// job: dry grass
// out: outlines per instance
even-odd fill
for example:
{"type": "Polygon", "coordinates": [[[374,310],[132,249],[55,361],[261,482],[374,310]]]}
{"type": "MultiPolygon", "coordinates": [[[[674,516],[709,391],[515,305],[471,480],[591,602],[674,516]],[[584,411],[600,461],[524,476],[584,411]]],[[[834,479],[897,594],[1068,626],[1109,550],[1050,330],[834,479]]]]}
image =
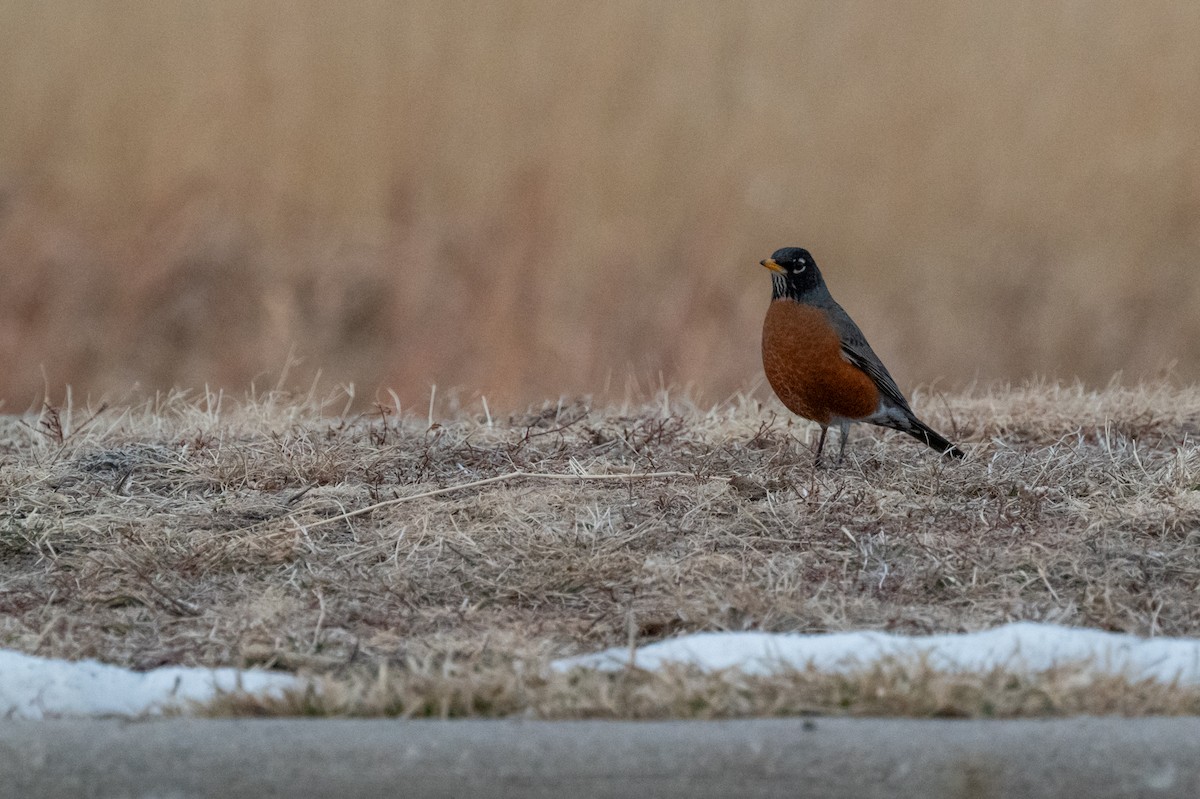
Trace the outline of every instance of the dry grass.
{"type": "MultiPolygon", "coordinates": [[[[668,394],[624,406],[565,401],[491,421],[478,407],[428,419],[384,409],[342,416],[342,405],[276,393],[253,399],[161,397],[138,407],[94,411],[46,407],[39,416],[0,417],[0,645],[51,657],[94,657],[139,668],[167,664],[276,664],[326,675],[333,681],[322,696],[289,698],[289,712],[444,714],[530,713],[551,716],[711,716],[811,711],[963,714],[1196,712],[1200,691],[1109,681],[1101,691],[1068,670],[1034,679],[998,674],[968,679],[895,665],[851,679],[798,673],[769,679],[729,675],[546,675],[541,667],[549,658],[702,630],[826,631],[864,628],[916,633],[972,630],[1022,618],[1152,635],[1200,635],[1200,566],[1195,555],[1200,529],[1200,390],[1159,384],[1097,392],[1048,384],[915,400],[924,418],[965,445],[967,461],[948,464],[904,436],[858,429],[842,466],[814,471],[805,444],[813,430],[744,394],[710,409],[668,394]]],[[[222,711],[266,712],[234,701],[222,711]]]]}
{"type": "Polygon", "coordinates": [[[1103,386],[1120,369],[1133,381],[1175,362],[1183,380],[1200,379],[1200,192],[1200,4],[1164,1],[1068,3],[608,2],[584,6],[540,1],[359,3],[17,1],[0,6],[0,399],[14,412],[69,383],[95,396],[129,387],[222,386],[238,392],[293,353],[332,381],[394,386],[405,403],[420,402],[431,384],[469,386],[519,404],[564,391],[600,395],[611,379],[619,397],[627,375],[701,387],[716,399],[746,384],[757,372],[756,333],[768,287],[756,261],[784,243],[811,246],[840,296],[902,382],[942,381],[947,389],[1047,373],[1103,386]]]}
{"type": "Polygon", "coordinates": [[[887,716],[930,718],[1007,718],[1100,715],[1148,716],[1200,715],[1200,688],[1096,675],[1082,667],[1069,667],[1033,674],[1020,674],[999,670],[983,674],[944,673],[916,664],[891,662],[840,676],[793,669],[769,676],[750,676],[736,670],[714,673],[675,667],[653,672],[631,670],[617,673],[576,672],[566,675],[527,668],[465,664],[410,664],[402,672],[384,669],[325,680],[317,687],[280,698],[228,695],[199,710],[210,716],[373,716],[421,718],[503,717],[517,715],[543,719],[709,719],[808,715],[887,716]]]}

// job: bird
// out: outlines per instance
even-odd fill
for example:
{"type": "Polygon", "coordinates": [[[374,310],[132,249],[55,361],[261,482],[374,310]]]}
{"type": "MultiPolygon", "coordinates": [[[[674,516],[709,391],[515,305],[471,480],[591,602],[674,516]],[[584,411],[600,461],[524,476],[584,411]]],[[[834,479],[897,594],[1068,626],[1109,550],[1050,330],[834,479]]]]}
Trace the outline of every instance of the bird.
{"type": "Polygon", "coordinates": [[[850,423],[865,422],[902,431],[946,456],[959,459],[966,457],[959,448],[917,418],[900,389],[853,319],[833,298],[812,255],[801,247],[784,247],[759,263],[772,272],[772,298],[763,324],[762,359],[768,382],[784,406],[794,413],[819,424],[822,429],[813,465],[819,465],[830,425],[842,430],[838,462],[843,460],[850,423]]]}

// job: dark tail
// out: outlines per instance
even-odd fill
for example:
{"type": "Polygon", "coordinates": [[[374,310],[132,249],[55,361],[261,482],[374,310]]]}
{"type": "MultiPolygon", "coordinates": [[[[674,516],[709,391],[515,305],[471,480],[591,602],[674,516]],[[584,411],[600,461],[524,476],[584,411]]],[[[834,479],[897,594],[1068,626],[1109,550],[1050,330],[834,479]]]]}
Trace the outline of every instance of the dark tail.
{"type": "Polygon", "coordinates": [[[910,420],[911,426],[903,428],[897,428],[943,454],[954,458],[961,459],[965,457],[964,453],[952,443],[913,416],[910,420]]]}

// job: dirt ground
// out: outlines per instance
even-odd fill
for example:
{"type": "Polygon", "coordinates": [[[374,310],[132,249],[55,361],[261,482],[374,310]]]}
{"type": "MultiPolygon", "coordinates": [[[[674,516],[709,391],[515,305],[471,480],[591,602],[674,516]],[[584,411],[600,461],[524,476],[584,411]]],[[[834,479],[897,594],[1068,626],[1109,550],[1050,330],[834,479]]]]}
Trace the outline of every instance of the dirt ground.
{"type": "Polygon", "coordinates": [[[579,398],[500,418],[479,405],[440,419],[388,411],[342,416],[339,401],[277,394],[248,398],[168,396],[125,408],[46,408],[38,415],[0,417],[0,646],[40,655],[101,660],[141,669],[167,664],[275,666],[325,676],[327,690],[277,703],[230,702],[217,712],[395,713],[404,715],[715,716],[818,712],[996,715],[1084,712],[1198,712],[1200,692],[1111,681],[1106,692],[1059,674],[1028,681],[996,674],[970,679],[886,667],[850,680],[798,672],[771,679],[686,673],[563,676],[543,674],[547,659],[703,630],[954,632],[1024,619],[1152,635],[1200,635],[1200,447],[1200,390],[1161,384],[1094,392],[1071,386],[1032,384],[951,396],[917,395],[914,408],[968,453],[965,462],[947,461],[904,435],[857,425],[843,463],[813,467],[815,428],[746,395],[710,408],[664,393],[640,403],[595,407],[579,398]]]}

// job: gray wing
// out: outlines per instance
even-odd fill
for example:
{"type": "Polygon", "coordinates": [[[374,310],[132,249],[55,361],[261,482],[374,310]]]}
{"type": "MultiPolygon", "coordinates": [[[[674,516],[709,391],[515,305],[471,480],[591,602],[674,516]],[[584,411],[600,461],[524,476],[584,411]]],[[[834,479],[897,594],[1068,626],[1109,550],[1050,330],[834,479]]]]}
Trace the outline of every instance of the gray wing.
{"type": "Polygon", "coordinates": [[[836,302],[832,302],[831,306],[826,309],[833,325],[840,337],[842,354],[848,362],[865,372],[873,381],[883,396],[887,398],[890,402],[911,414],[911,408],[889,372],[867,342],[862,332],[846,312],[836,302]]]}

